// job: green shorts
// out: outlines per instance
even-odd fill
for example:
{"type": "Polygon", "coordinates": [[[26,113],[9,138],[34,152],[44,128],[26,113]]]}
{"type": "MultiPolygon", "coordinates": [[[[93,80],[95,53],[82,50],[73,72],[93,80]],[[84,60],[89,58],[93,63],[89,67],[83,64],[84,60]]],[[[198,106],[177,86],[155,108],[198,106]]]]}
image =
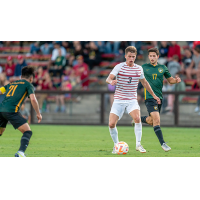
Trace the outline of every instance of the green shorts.
{"type": "Polygon", "coordinates": [[[162,104],[162,100],[161,99],[161,104],[158,104],[156,100],[152,98],[151,99],[147,99],[145,100],[145,104],[147,108],[147,110],[150,116],[151,111],[152,112],[159,112],[160,114],[162,104]]]}
{"type": "Polygon", "coordinates": [[[22,116],[20,112],[0,112],[0,127],[5,128],[6,128],[6,124],[7,126],[8,121],[12,124],[15,129],[19,128],[21,126],[26,123],[27,123],[27,120],[22,116]]]}

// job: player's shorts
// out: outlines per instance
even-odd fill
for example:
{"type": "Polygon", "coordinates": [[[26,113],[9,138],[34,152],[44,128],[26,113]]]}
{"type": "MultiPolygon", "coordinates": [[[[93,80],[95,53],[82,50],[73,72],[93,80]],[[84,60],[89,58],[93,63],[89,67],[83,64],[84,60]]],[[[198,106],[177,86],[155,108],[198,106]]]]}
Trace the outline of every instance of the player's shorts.
{"type": "Polygon", "coordinates": [[[151,111],[152,112],[159,112],[160,114],[162,104],[162,100],[161,99],[161,104],[158,104],[156,100],[152,98],[150,99],[145,100],[145,104],[147,108],[147,110],[150,116],[151,111]]]}
{"type": "Polygon", "coordinates": [[[119,121],[121,119],[124,113],[124,112],[128,113],[128,114],[134,110],[140,110],[140,107],[137,100],[133,100],[135,101],[131,101],[130,103],[125,103],[115,102],[114,100],[110,113],[112,113],[118,116],[119,117],[119,121]]]}
{"type": "Polygon", "coordinates": [[[15,129],[19,128],[21,126],[26,123],[27,123],[27,120],[22,116],[20,112],[0,112],[0,127],[5,128],[6,128],[6,124],[7,126],[8,121],[12,124],[15,129]]]}

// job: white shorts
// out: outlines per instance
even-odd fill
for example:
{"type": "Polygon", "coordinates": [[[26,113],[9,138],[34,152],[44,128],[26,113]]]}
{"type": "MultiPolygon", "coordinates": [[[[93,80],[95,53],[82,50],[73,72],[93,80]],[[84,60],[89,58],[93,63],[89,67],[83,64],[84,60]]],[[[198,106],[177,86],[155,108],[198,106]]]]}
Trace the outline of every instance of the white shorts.
{"type": "Polygon", "coordinates": [[[124,113],[124,112],[128,113],[128,114],[134,110],[140,110],[140,107],[137,100],[134,100],[128,103],[124,103],[116,102],[114,100],[110,113],[112,113],[118,116],[120,121],[120,119],[121,119],[124,113]]]}

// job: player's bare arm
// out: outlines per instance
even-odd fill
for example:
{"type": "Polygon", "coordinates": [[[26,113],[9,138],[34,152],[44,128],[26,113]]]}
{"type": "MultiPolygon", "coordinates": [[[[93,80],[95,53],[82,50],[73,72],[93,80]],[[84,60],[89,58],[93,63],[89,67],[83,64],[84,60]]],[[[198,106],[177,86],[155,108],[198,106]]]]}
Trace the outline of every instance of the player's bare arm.
{"type": "Polygon", "coordinates": [[[167,81],[171,84],[176,84],[181,82],[181,81],[180,77],[176,76],[175,77],[174,79],[173,77],[167,78],[167,81]]]}
{"type": "Polygon", "coordinates": [[[158,103],[159,105],[161,103],[159,98],[155,95],[151,87],[146,79],[144,78],[145,79],[140,79],[140,81],[142,84],[145,89],[146,87],[146,89],[153,97],[158,103]]]}
{"type": "Polygon", "coordinates": [[[113,85],[113,86],[117,84],[117,80],[113,80],[115,79],[115,75],[111,74],[110,74],[106,80],[107,83],[113,85]]]}
{"type": "Polygon", "coordinates": [[[35,96],[35,94],[30,94],[30,97],[31,103],[33,107],[36,112],[38,120],[38,123],[40,123],[42,119],[42,115],[40,114],[38,102],[35,96]]]}

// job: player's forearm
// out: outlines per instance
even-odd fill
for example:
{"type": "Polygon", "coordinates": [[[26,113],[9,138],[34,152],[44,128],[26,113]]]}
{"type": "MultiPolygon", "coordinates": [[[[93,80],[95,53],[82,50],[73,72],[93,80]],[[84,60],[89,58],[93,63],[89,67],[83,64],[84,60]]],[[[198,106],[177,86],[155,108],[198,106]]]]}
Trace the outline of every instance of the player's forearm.
{"type": "Polygon", "coordinates": [[[39,107],[39,105],[37,99],[33,99],[32,101],[31,99],[31,103],[35,111],[36,111],[37,115],[40,114],[39,107]]]}
{"type": "Polygon", "coordinates": [[[177,82],[177,80],[176,79],[172,77],[169,81],[170,84],[176,84],[177,82]]]}
{"type": "Polygon", "coordinates": [[[106,83],[111,84],[112,79],[109,77],[106,79],[106,83]]]}

